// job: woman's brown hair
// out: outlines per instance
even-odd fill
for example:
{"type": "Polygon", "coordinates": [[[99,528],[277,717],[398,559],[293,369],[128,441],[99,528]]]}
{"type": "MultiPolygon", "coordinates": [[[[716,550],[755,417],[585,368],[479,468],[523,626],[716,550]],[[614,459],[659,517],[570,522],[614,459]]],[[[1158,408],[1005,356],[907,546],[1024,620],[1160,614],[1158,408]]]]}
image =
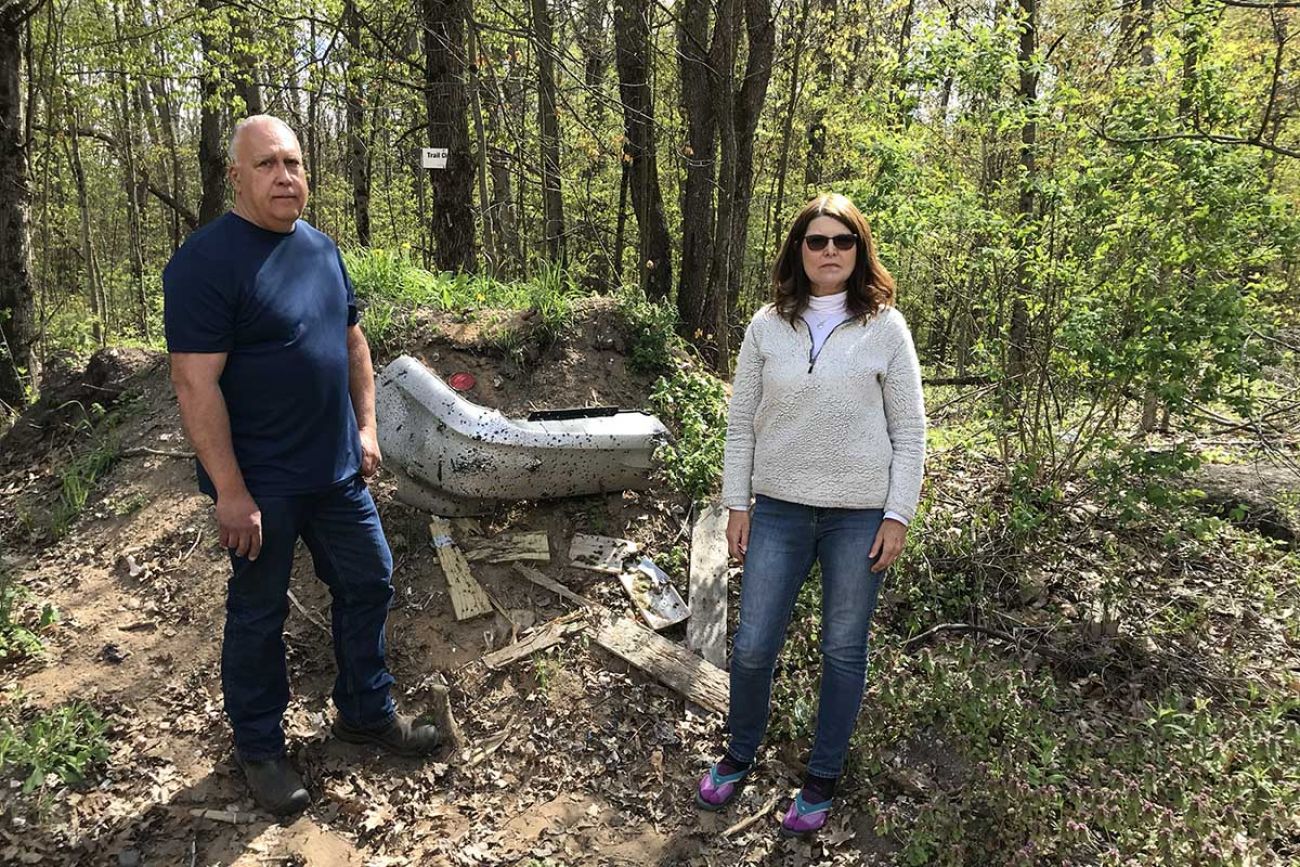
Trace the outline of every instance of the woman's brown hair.
{"type": "Polygon", "coordinates": [[[780,315],[792,323],[808,306],[812,286],[802,264],[801,247],[808,225],[819,216],[832,217],[847,227],[857,237],[857,254],[854,268],[846,283],[848,311],[855,319],[873,315],[894,302],[896,282],[879,260],[868,222],[851,200],[841,194],[824,193],[809,201],[794,219],[773,267],[773,303],[780,315]]]}

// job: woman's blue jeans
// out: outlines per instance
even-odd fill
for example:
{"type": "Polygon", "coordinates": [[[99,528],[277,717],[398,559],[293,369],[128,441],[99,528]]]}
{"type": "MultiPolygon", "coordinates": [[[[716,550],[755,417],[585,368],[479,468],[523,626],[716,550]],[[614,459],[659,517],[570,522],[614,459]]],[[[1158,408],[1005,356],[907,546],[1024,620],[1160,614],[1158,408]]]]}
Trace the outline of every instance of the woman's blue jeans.
{"type": "Polygon", "coordinates": [[[869,630],[883,574],[871,573],[872,559],[868,556],[883,518],[883,510],[816,508],[758,495],[753,511],[742,580],[740,621],[731,656],[729,729],[732,736],[728,750],[736,760],[752,761],[767,728],[773,674],[798,593],[816,560],[822,566],[822,671],[815,741],[807,770],[819,777],[839,777],[862,700],[866,676],[869,630]]]}
{"type": "Polygon", "coordinates": [[[225,709],[232,725],[236,750],[244,760],[259,760],[283,755],[286,745],[281,720],[290,698],[283,629],[289,606],[287,597],[296,544],[301,536],[311,554],[316,574],[330,587],[334,653],[338,670],[332,697],[340,715],[352,724],[365,726],[383,723],[395,713],[389,690],[393,680],[385,665],[385,622],[393,591],[391,585],[392,558],[373,499],[360,475],[321,492],[296,496],[255,498],[262,515],[263,547],[256,561],[231,554],[232,574],[228,587],[221,669],[225,709]]]}

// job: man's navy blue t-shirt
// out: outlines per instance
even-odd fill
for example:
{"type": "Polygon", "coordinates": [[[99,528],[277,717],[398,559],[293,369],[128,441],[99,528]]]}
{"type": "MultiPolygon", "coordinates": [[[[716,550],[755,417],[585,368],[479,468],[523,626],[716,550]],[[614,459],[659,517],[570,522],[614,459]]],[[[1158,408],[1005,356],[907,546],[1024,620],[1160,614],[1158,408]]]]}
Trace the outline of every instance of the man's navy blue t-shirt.
{"type": "MultiPolygon", "coordinates": [[[[229,414],[234,454],[252,496],[284,496],[320,491],[354,476],[360,468],[360,441],[350,397],[347,328],[357,322],[355,296],[336,244],[302,220],[287,234],[268,231],[229,212],[192,234],[164,269],[164,321],[168,350],[181,353],[229,353],[219,382],[229,414]]],[[[199,489],[215,497],[214,485],[200,463],[198,471],[199,489]]]]}

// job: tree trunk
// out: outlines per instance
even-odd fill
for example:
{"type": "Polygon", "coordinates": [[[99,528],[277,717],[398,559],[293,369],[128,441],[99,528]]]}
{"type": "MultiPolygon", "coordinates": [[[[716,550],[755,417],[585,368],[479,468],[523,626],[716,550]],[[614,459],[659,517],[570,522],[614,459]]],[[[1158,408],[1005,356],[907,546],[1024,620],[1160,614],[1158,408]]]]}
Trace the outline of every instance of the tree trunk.
{"type": "Polygon", "coordinates": [[[468,131],[468,102],[465,84],[465,37],[470,15],[469,0],[423,0],[425,32],[425,93],[429,146],[448,148],[447,168],[430,170],[433,207],[431,232],[434,240],[437,270],[473,272],[475,268],[475,227],[472,209],[474,170],[468,131]]]}
{"type": "MultiPolygon", "coordinates": [[[[143,183],[137,175],[137,156],[135,142],[134,112],[130,95],[131,90],[125,72],[119,72],[118,76],[121,117],[119,127],[123,165],[123,179],[127,200],[127,218],[130,250],[129,255],[132,282],[136,303],[136,326],[139,333],[147,342],[150,338],[148,304],[144,281],[143,227],[142,223],[143,199],[141,192],[143,183]]],[[[121,10],[115,6],[113,10],[114,23],[117,39],[122,40],[121,10]]]]}
{"type": "MultiPolygon", "coordinates": [[[[72,171],[80,219],[81,250],[86,279],[86,288],[92,315],[92,333],[96,343],[103,347],[106,343],[106,334],[108,322],[108,309],[97,265],[97,257],[91,225],[91,212],[84,168],[80,152],[80,136],[75,132],[79,125],[74,106],[72,116],[73,134],[67,137],[68,157],[72,171]]],[[[72,95],[65,92],[65,104],[72,104],[72,95]]]]}
{"type": "MultiPolygon", "coordinates": [[[[725,316],[720,316],[717,345],[720,361],[718,368],[725,376],[730,362],[730,329],[732,315],[737,307],[744,268],[754,182],[754,148],[757,129],[769,84],[775,45],[775,28],[769,0],[745,0],[746,62],[744,79],[734,98],[733,107],[736,156],[730,207],[731,237],[728,252],[731,262],[727,269],[725,316]]],[[[720,196],[729,192],[720,188],[720,196]]]]}
{"type": "Polygon", "coordinates": [[[199,211],[199,225],[204,225],[222,214],[225,209],[225,186],[226,164],[221,131],[221,108],[219,93],[221,70],[217,68],[215,41],[209,31],[219,0],[200,0],[200,5],[205,11],[204,19],[200,24],[200,47],[202,55],[202,71],[200,77],[200,136],[198,146],[198,155],[202,193],[199,211]]]}
{"type": "Polygon", "coordinates": [[[470,62],[469,69],[473,118],[476,143],[480,222],[484,257],[489,273],[496,277],[500,272],[501,258],[496,246],[496,235],[492,223],[492,202],[489,195],[488,186],[490,175],[489,158],[481,96],[481,81],[478,73],[479,59],[479,43],[476,25],[471,21],[468,29],[470,62]]]}
{"type": "Polygon", "coordinates": [[[616,0],[616,62],[619,74],[619,90],[624,113],[626,135],[625,158],[629,160],[630,185],[640,238],[638,261],[642,286],[648,298],[655,301],[665,300],[671,292],[672,274],[671,249],[656,163],[654,108],[649,78],[650,54],[649,3],[645,0],[616,0]]]}
{"type": "Polygon", "coordinates": [[[710,93],[721,84],[711,71],[721,69],[715,64],[710,42],[710,2],[706,0],[685,0],[677,26],[677,38],[682,108],[686,123],[686,141],[683,151],[685,174],[682,191],[682,248],[677,303],[681,332],[687,339],[703,347],[717,320],[717,312],[708,284],[714,229],[714,204],[716,133],[716,114],[710,93]]]}
{"type": "MultiPolygon", "coordinates": [[[[1018,57],[1019,78],[1018,89],[1019,102],[1025,115],[1021,128],[1021,144],[1018,157],[1021,172],[1016,222],[1021,243],[1016,262],[1010,320],[1008,328],[1006,365],[1005,370],[1009,391],[1004,392],[1004,399],[1022,393],[1028,368],[1029,333],[1028,300],[1030,279],[1028,257],[1033,244],[1025,235],[1033,216],[1034,203],[1033,184],[1036,168],[1035,154],[1037,126],[1035,115],[1037,91],[1037,75],[1033,66],[1033,58],[1036,47],[1036,24],[1037,0],[1018,0],[1020,15],[1018,57]]],[[[1004,401],[1004,406],[1010,406],[1013,401],[1004,401]]]]}
{"type": "Polygon", "coordinates": [[[552,53],[556,51],[551,16],[547,0],[530,0],[538,65],[538,107],[541,151],[544,227],[544,244],[549,261],[563,262],[565,257],[565,227],[562,196],[559,129],[556,108],[556,85],[552,53]]]}
{"type": "Polygon", "coordinates": [[[39,330],[34,308],[28,229],[29,190],[22,110],[21,70],[22,48],[20,38],[25,20],[35,9],[25,9],[20,4],[0,10],[0,401],[12,407],[25,405],[28,386],[37,387],[40,377],[39,360],[34,350],[39,330]]]}
{"type": "Polygon", "coordinates": [[[362,56],[360,22],[355,0],[346,0],[343,13],[348,49],[345,89],[348,165],[347,169],[352,191],[352,207],[357,239],[360,246],[369,247],[371,242],[370,199],[371,195],[370,172],[365,136],[365,117],[360,93],[361,79],[358,69],[362,56]]]}

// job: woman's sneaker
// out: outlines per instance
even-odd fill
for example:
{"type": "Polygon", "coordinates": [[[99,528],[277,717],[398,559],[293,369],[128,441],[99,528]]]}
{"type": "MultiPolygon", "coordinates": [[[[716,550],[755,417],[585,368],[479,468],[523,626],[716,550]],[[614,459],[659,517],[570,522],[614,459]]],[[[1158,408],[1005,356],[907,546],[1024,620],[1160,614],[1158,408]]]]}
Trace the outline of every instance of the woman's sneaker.
{"type": "Polygon", "coordinates": [[[804,799],[801,789],[783,818],[779,832],[781,836],[789,838],[804,837],[821,829],[827,821],[832,804],[831,798],[816,804],[808,804],[804,799]]]}
{"type": "Polygon", "coordinates": [[[736,770],[726,758],[711,766],[706,774],[699,780],[695,798],[697,806],[701,809],[709,811],[717,811],[723,809],[733,801],[743,786],[743,782],[752,770],[752,765],[736,770]]]}

